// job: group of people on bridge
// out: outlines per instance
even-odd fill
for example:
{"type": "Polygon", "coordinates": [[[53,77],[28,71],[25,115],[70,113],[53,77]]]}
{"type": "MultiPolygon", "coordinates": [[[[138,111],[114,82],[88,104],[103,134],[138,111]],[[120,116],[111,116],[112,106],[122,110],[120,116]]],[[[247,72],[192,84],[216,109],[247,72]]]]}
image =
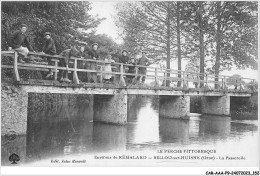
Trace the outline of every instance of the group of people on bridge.
{"type": "MultiPolygon", "coordinates": [[[[108,72],[120,72],[120,64],[114,64],[118,63],[129,64],[123,67],[123,71],[126,73],[130,73],[133,75],[126,75],[126,82],[129,84],[140,82],[144,83],[145,81],[147,70],[146,66],[150,65],[151,63],[147,57],[145,51],[142,51],[142,55],[139,59],[133,58],[128,56],[128,51],[124,49],[122,50],[121,54],[108,54],[104,59],[100,57],[98,50],[98,43],[93,43],[90,49],[86,43],[80,42],[70,48],[63,51],[58,55],[61,56],[65,59],[60,59],[59,66],[68,68],[71,67],[70,62],[69,63],[71,57],[77,57],[84,58],[84,60],[79,60],[77,65],[79,69],[95,70],[96,71],[98,70],[98,66],[95,60],[104,61],[102,68],[103,71],[108,72]],[[139,76],[135,76],[134,73],[138,73],[139,76]]],[[[28,56],[29,52],[35,52],[30,43],[26,34],[27,28],[26,24],[22,24],[20,30],[15,31],[9,38],[9,45],[8,50],[13,50],[18,52],[18,61],[21,63],[25,63],[28,56]]],[[[51,32],[45,32],[44,35],[45,41],[42,49],[40,54],[57,55],[55,43],[51,36],[51,32]]],[[[98,82],[97,76],[97,72],[79,72],[78,74],[79,80],[83,82],[96,83],[98,82]]],[[[103,83],[115,82],[119,82],[120,78],[118,74],[114,75],[105,73],[103,77],[103,83]]],[[[64,82],[71,82],[70,78],[73,76],[66,70],[59,70],[59,81],[64,82]]],[[[50,68],[48,74],[44,77],[47,79],[51,79],[53,76],[52,70],[50,68]]],[[[47,62],[48,60],[48,65],[52,65],[53,63],[50,57],[46,57],[47,62]]]]}

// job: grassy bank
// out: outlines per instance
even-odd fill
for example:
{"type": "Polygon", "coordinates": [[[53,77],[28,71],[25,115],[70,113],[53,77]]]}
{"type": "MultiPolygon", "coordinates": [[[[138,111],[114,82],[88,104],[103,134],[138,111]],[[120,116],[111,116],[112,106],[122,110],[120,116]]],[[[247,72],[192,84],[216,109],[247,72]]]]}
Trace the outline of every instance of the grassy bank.
{"type": "MultiPolygon", "coordinates": [[[[258,118],[258,95],[259,94],[255,93],[250,98],[236,97],[231,97],[230,104],[230,110],[231,118],[234,120],[257,120],[258,118]]],[[[201,96],[191,96],[190,103],[190,112],[193,113],[201,113],[201,96]]]]}
{"type": "Polygon", "coordinates": [[[245,98],[231,97],[231,106],[230,104],[231,112],[231,118],[235,120],[257,120],[258,118],[258,95],[259,94],[255,93],[249,98],[245,98]]]}

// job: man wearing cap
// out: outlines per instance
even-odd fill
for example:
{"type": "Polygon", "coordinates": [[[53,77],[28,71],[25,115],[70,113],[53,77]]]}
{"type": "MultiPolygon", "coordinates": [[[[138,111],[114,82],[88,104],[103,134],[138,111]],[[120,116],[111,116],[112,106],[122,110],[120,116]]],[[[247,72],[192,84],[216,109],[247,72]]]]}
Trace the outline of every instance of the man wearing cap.
{"type": "MultiPolygon", "coordinates": [[[[44,45],[42,51],[43,54],[54,55],[56,54],[56,49],[54,41],[51,37],[51,36],[50,32],[45,32],[44,35],[45,40],[44,45]]],[[[49,72],[47,76],[45,77],[48,78],[52,76],[52,74],[51,69],[49,69],[49,72]]],[[[48,65],[52,65],[51,58],[47,58],[48,60],[48,65]]]]}
{"type": "Polygon", "coordinates": [[[60,70],[59,73],[59,77],[61,82],[71,82],[71,80],[67,77],[69,77],[68,75],[69,61],[71,56],[77,57],[81,57],[82,55],[81,51],[80,51],[74,46],[72,46],[71,49],[67,49],[63,51],[59,54],[60,56],[64,57],[64,60],[62,60],[59,62],[59,66],[64,67],[66,67],[66,70],[60,70]]]}
{"type": "MultiPolygon", "coordinates": [[[[150,63],[146,55],[146,52],[144,51],[142,51],[142,57],[138,60],[137,65],[142,66],[146,66],[150,65],[150,63]]],[[[142,78],[142,83],[144,83],[146,78],[147,68],[145,67],[138,67],[139,69],[138,74],[142,74],[143,75],[142,78]]],[[[138,76],[137,80],[140,81],[140,77],[142,76],[138,76]]]]}
{"type": "Polygon", "coordinates": [[[28,55],[29,51],[34,51],[32,47],[29,42],[27,35],[25,34],[27,30],[27,26],[24,24],[22,24],[20,30],[15,31],[10,37],[9,40],[9,45],[10,43],[8,50],[12,50],[12,49],[20,54],[23,57],[19,57],[19,62],[24,63],[26,62],[22,59],[28,55]]]}
{"type": "MultiPolygon", "coordinates": [[[[93,45],[92,43],[92,48],[89,52],[88,50],[88,54],[90,57],[90,59],[95,60],[99,59],[99,56],[97,52],[98,46],[97,42],[96,44],[95,42],[93,45]]],[[[88,82],[92,82],[97,83],[97,73],[95,72],[88,72],[87,75],[88,82]]],[[[96,62],[89,62],[91,61],[87,62],[86,67],[87,69],[92,70],[97,70],[97,66],[96,62]]]]}
{"type": "Polygon", "coordinates": [[[51,37],[51,36],[50,32],[45,32],[44,34],[45,42],[43,47],[42,52],[49,55],[55,55],[56,53],[56,49],[54,41],[51,37]]]}
{"type": "MultiPolygon", "coordinates": [[[[127,64],[129,61],[129,57],[126,55],[128,55],[128,51],[124,49],[123,51],[122,49],[122,54],[123,55],[119,56],[119,63],[127,64]]],[[[125,73],[125,67],[124,65],[123,70],[125,73]]]]}
{"type": "MultiPolygon", "coordinates": [[[[79,57],[86,59],[87,59],[89,49],[88,48],[88,44],[83,42],[79,42],[78,45],[78,46],[77,50],[79,51],[78,56],[79,57]]],[[[78,76],[80,81],[85,82],[87,81],[87,76],[86,72],[78,72],[78,76]]],[[[86,66],[85,67],[86,63],[86,62],[87,61],[79,60],[77,64],[79,69],[84,69],[86,66]]]]}
{"type": "Polygon", "coordinates": [[[127,56],[128,52],[127,50],[122,50],[122,54],[123,55],[119,56],[119,63],[122,63],[127,64],[129,61],[129,57],[127,56]]]}

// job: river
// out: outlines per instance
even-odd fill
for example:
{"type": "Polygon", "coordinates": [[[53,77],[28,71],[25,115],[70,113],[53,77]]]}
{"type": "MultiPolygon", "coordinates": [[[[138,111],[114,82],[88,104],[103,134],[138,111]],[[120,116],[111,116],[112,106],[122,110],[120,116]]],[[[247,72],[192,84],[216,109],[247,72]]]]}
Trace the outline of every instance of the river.
{"type": "Polygon", "coordinates": [[[90,108],[92,105],[90,97],[80,98],[57,98],[55,103],[48,101],[48,97],[44,96],[44,101],[46,105],[41,105],[43,97],[35,95],[31,95],[31,102],[28,112],[28,127],[26,136],[17,136],[13,139],[2,137],[2,165],[10,165],[9,157],[12,152],[19,153],[20,157],[17,165],[26,166],[117,166],[256,166],[258,163],[258,121],[254,120],[232,120],[228,117],[191,114],[190,120],[169,119],[159,118],[159,110],[158,99],[155,97],[135,96],[129,97],[128,104],[128,122],[126,126],[120,126],[93,122],[93,113],[90,108]],[[208,151],[214,153],[196,153],[202,151],[208,151]],[[72,160],[79,161],[83,163],[72,163],[72,160]],[[35,106],[38,102],[39,106],[35,106]]]}

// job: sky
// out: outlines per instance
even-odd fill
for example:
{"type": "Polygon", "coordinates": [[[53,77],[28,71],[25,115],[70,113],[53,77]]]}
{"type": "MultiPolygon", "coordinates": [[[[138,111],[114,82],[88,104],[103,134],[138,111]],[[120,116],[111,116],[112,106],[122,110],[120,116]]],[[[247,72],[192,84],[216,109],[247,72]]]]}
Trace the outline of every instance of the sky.
{"type": "Polygon", "coordinates": [[[119,2],[112,2],[102,1],[104,2],[99,1],[95,2],[96,1],[92,1],[92,9],[90,12],[91,15],[97,15],[101,18],[105,17],[106,19],[101,23],[97,29],[97,34],[102,34],[104,33],[113,38],[116,43],[120,44],[122,43],[122,39],[118,36],[117,32],[117,28],[115,25],[113,17],[115,14],[115,10],[114,6],[119,2]]]}
{"type": "MultiPolygon", "coordinates": [[[[102,18],[105,17],[106,19],[101,23],[97,29],[97,34],[106,34],[111,37],[113,38],[116,43],[120,44],[124,41],[118,36],[117,32],[117,28],[115,25],[113,17],[115,14],[115,5],[120,1],[115,2],[115,1],[108,2],[110,1],[92,1],[92,9],[90,12],[91,15],[97,15],[102,18]]],[[[231,75],[238,74],[242,76],[242,77],[255,79],[259,80],[258,77],[259,74],[257,70],[245,69],[247,70],[241,70],[234,68],[230,71],[224,71],[220,74],[222,75],[233,76],[231,75]]],[[[177,61],[173,61],[172,65],[173,65],[173,69],[177,69],[177,67],[175,68],[174,66],[177,65],[177,61]]],[[[186,62],[183,62],[182,66],[185,66],[186,62]]]]}

